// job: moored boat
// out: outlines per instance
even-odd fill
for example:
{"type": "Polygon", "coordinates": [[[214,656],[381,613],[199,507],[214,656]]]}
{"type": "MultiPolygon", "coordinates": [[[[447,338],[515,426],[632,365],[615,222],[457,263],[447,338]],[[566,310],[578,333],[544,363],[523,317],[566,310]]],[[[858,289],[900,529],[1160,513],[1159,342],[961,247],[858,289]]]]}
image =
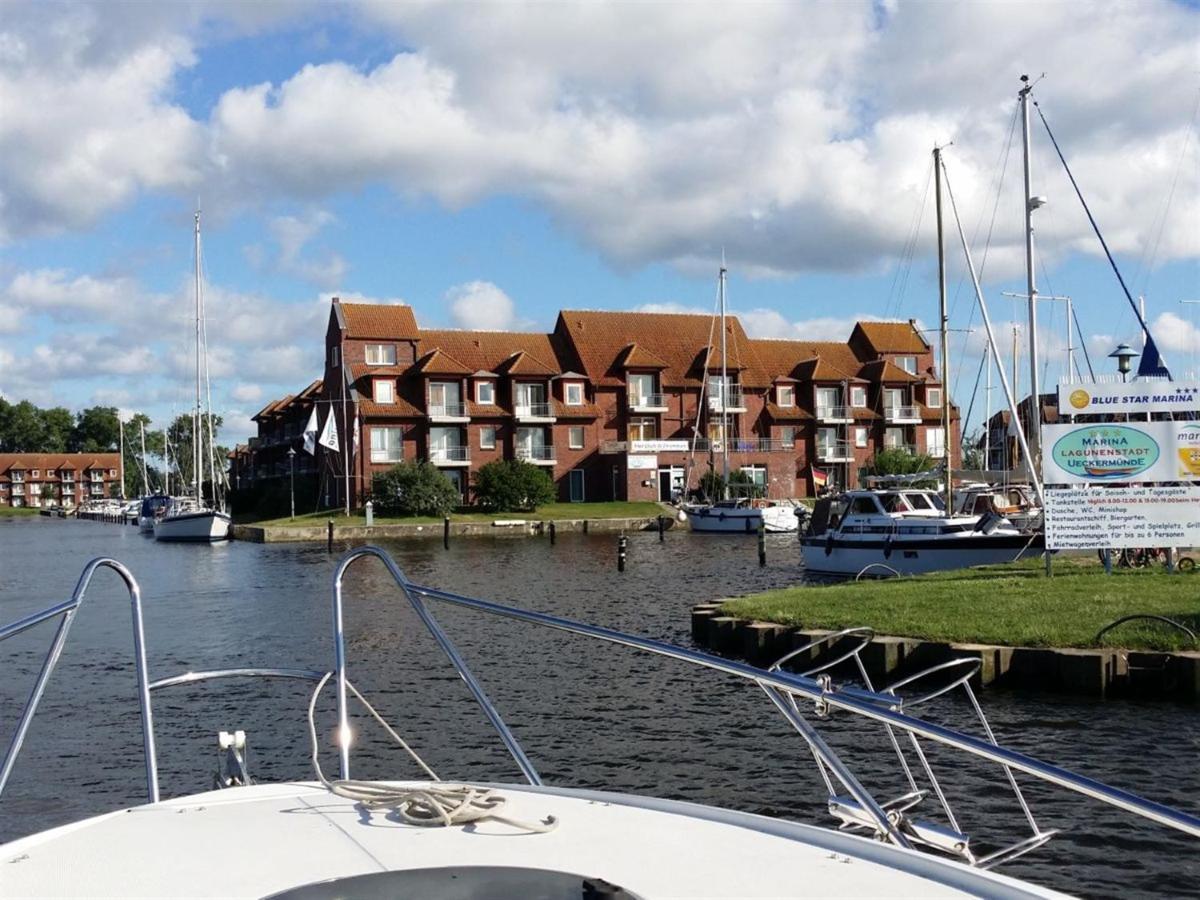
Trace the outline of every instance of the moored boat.
{"type": "Polygon", "coordinates": [[[182,542],[208,542],[226,540],[229,536],[231,517],[227,514],[204,506],[189,498],[172,498],[162,516],[154,521],[152,528],[156,540],[182,542]]]}

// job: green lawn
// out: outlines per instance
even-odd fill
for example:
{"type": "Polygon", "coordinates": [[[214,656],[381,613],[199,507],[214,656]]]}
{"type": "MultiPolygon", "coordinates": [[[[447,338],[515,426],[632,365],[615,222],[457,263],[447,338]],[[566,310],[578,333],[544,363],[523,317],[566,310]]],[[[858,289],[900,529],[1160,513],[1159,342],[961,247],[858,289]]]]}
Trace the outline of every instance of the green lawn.
{"type": "Polygon", "coordinates": [[[35,516],[39,515],[39,510],[35,508],[25,507],[0,506],[0,517],[15,517],[35,516]]]}
{"type": "MultiPolygon", "coordinates": [[[[871,626],[877,633],[949,642],[965,642],[1034,647],[1095,647],[1097,631],[1121,616],[1144,613],[1164,615],[1200,633],[1200,573],[1169,575],[1163,570],[1117,570],[1109,577],[1091,560],[1056,558],[1053,579],[1045,578],[1040,559],[1015,566],[992,567],[907,578],[782,589],[737,599],[722,607],[726,614],[742,618],[830,630],[856,626],[871,626]]],[[[1136,649],[1196,649],[1183,633],[1164,625],[1128,623],[1106,634],[1101,644],[1136,649]]]]}
{"type": "MultiPolygon", "coordinates": [[[[450,514],[451,521],[468,522],[490,522],[497,519],[549,520],[554,519],[593,519],[635,517],[653,517],[665,513],[663,507],[654,502],[597,502],[593,503],[555,503],[543,505],[532,512],[505,512],[501,513],[461,512],[450,514]]],[[[365,525],[365,514],[358,510],[348,517],[329,510],[290,518],[286,517],[260,521],[247,521],[243,523],[262,526],[310,525],[323,524],[333,517],[335,525],[365,525]]],[[[375,515],[374,524],[433,524],[442,522],[441,517],[398,517],[375,515]]]]}

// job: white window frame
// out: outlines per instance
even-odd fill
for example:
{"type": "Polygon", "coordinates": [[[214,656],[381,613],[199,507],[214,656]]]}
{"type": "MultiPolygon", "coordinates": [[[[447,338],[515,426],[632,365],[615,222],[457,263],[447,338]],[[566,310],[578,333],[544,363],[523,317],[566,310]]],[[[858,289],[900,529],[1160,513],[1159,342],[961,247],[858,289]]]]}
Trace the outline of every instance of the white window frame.
{"type": "Polygon", "coordinates": [[[485,450],[494,450],[496,447],[496,426],[481,426],[479,433],[479,448],[485,450]]]}
{"type": "Polygon", "coordinates": [[[34,468],[31,473],[31,478],[36,479],[40,477],[40,470],[34,468]]]}
{"type": "Polygon", "coordinates": [[[365,347],[365,360],[368,365],[391,366],[396,365],[396,346],[393,344],[367,344],[365,347]]]}
{"type": "Polygon", "coordinates": [[[926,406],[933,408],[939,408],[942,404],[941,387],[926,387],[926,406]]]}
{"type": "Polygon", "coordinates": [[[863,408],[867,407],[867,389],[863,386],[851,386],[850,393],[851,406],[855,408],[863,408]]]}
{"type": "Polygon", "coordinates": [[[566,404],[572,406],[580,406],[584,404],[584,397],[583,384],[580,382],[567,382],[565,385],[565,391],[564,395],[566,404]],[[575,395],[573,400],[573,394],[575,395]]]}
{"type": "Polygon", "coordinates": [[[856,426],[854,430],[855,434],[855,448],[866,448],[869,444],[869,428],[861,426],[856,426]]]}
{"type": "Polygon", "coordinates": [[[895,363],[897,367],[910,374],[917,375],[917,357],[909,355],[895,357],[895,363]],[[911,362],[911,368],[904,363],[911,362]]]}
{"type": "Polygon", "coordinates": [[[939,458],[945,455],[946,444],[945,441],[945,430],[940,426],[933,426],[925,428],[925,441],[927,454],[935,458],[939,458]]]}
{"type": "Polygon", "coordinates": [[[370,426],[370,462],[375,463],[391,463],[403,461],[403,429],[398,426],[370,426]],[[395,447],[391,446],[391,442],[387,437],[393,433],[395,437],[395,447]],[[377,436],[385,439],[379,442],[383,446],[377,446],[377,436]]]}
{"type": "Polygon", "coordinates": [[[787,384],[782,384],[776,386],[776,401],[778,406],[782,408],[790,408],[795,406],[795,389],[793,385],[787,384]]]}
{"type": "Polygon", "coordinates": [[[780,430],[780,438],[781,444],[785,447],[790,447],[794,448],[796,439],[796,434],[797,430],[795,426],[783,426],[780,430]]]}
{"type": "Polygon", "coordinates": [[[482,405],[495,405],[495,390],[496,386],[494,382],[489,380],[477,381],[475,387],[475,402],[482,405]],[[483,396],[486,390],[487,396],[483,396]]]}
{"type": "Polygon", "coordinates": [[[394,404],[395,400],[395,386],[391,380],[386,378],[373,378],[372,395],[374,402],[382,404],[394,404]],[[381,388],[386,388],[386,400],[381,394],[381,388]]]}
{"type": "Polygon", "coordinates": [[[585,445],[585,430],[583,426],[570,426],[568,429],[568,448],[575,450],[583,449],[585,445]],[[578,440],[575,439],[578,435],[578,440]]]}

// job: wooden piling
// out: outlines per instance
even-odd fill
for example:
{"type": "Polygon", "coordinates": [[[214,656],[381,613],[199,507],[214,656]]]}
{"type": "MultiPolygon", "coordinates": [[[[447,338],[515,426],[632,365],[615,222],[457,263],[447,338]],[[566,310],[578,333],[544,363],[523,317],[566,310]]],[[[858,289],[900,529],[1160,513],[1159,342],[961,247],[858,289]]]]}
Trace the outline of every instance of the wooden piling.
{"type": "Polygon", "coordinates": [[[334,523],[331,517],[327,520],[327,553],[333,553],[333,548],[334,523]]]}
{"type": "Polygon", "coordinates": [[[765,524],[761,519],[758,526],[757,546],[758,548],[758,561],[760,567],[764,567],[766,563],[765,524]]]}
{"type": "Polygon", "coordinates": [[[549,532],[550,544],[553,546],[556,542],[556,525],[554,521],[549,522],[549,532]]]}
{"type": "Polygon", "coordinates": [[[660,514],[657,518],[657,525],[658,535],[660,543],[664,541],[664,517],[660,514]]]}
{"type": "Polygon", "coordinates": [[[448,517],[444,517],[443,526],[443,545],[444,549],[448,550],[450,541],[450,518],[448,517]]]}
{"type": "Polygon", "coordinates": [[[618,572],[624,573],[626,566],[627,546],[628,540],[623,532],[618,539],[618,554],[617,558],[618,564],[618,572]]]}

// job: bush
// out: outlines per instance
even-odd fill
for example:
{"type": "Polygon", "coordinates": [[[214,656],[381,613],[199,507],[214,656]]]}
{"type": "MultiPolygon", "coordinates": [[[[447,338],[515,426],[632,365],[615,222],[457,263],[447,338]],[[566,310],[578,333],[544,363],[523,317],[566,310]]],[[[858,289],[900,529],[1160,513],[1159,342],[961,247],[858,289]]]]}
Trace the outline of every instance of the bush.
{"type": "Polygon", "coordinates": [[[556,499],[557,493],[552,479],[542,468],[522,460],[505,460],[488,463],[479,469],[475,477],[475,488],[476,498],[480,506],[489,511],[531,511],[540,505],[552,502],[556,499]]]}
{"type": "Polygon", "coordinates": [[[863,470],[864,475],[903,475],[934,470],[938,464],[930,457],[924,454],[913,454],[904,449],[895,448],[880,450],[870,459],[863,470]]]}
{"type": "MultiPolygon", "coordinates": [[[[739,469],[730,470],[728,483],[729,489],[728,494],[730,499],[745,498],[758,498],[763,496],[763,490],[761,486],[755,484],[748,474],[739,469]]],[[[713,500],[721,500],[725,495],[725,482],[721,475],[713,469],[704,473],[701,477],[699,483],[702,495],[713,500]]]]}
{"type": "Polygon", "coordinates": [[[372,480],[372,499],[377,510],[386,514],[409,515],[429,515],[444,516],[461,504],[461,495],[453,483],[437,468],[427,461],[401,462],[387,471],[375,475],[372,480]]]}

